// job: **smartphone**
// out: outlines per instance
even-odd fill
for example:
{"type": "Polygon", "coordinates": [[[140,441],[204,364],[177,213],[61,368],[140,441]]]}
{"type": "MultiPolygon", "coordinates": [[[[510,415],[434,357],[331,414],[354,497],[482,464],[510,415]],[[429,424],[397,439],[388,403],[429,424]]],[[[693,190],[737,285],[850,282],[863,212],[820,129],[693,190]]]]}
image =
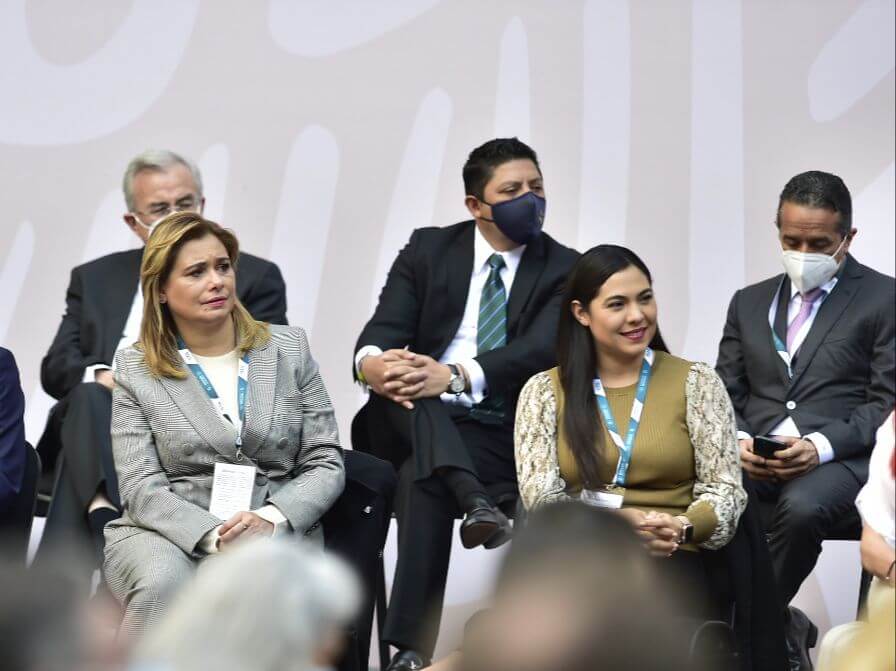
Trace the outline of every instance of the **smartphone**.
{"type": "Polygon", "coordinates": [[[774,452],[788,448],[787,444],[774,438],[767,436],[755,436],[753,444],[753,452],[763,458],[770,459],[774,458],[774,452]]]}

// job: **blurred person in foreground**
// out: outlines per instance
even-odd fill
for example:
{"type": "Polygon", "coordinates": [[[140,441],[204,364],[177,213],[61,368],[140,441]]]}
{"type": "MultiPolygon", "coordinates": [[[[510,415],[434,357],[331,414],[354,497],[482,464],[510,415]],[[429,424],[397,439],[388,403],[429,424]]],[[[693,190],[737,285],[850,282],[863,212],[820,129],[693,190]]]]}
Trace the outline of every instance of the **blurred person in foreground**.
{"type": "Polygon", "coordinates": [[[497,582],[493,608],[477,615],[468,625],[460,667],[464,671],[586,671],[628,669],[643,671],[662,671],[706,668],[689,654],[690,637],[677,607],[687,596],[681,592],[680,585],[663,580],[623,518],[574,502],[550,504],[533,512],[525,528],[514,539],[497,582]]]}
{"type": "Polygon", "coordinates": [[[125,651],[115,642],[114,627],[109,629],[110,613],[105,613],[108,603],[88,599],[85,582],[77,576],[83,571],[79,557],[71,555],[40,567],[25,568],[21,560],[10,561],[0,558],[0,649],[2,656],[0,667],[5,671],[100,671],[121,669],[125,651]]]}
{"type": "Polygon", "coordinates": [[[126,607],[123,630],[137,634],[159,619],[173,592],[192,574],[197,562],[209,554],[227,551],[240,541],[255,536],[295,534],[323,543],[320,519],[344,489],[344,470],[333,409],[302,328],[268,325],[253,319],[235,295],[238,242],[231,232],[193,213],[172,214],[156,226],[143,255],[141,278],[144,307],[139,343],[117,353],[112,413],[112,445],[124,509],[122,517],[106,525],[106,576],[111,591],[126,607]]]}
{"type": "Polygon", "coordinates": [[[694,618],[725,619],[725,605],[715,598],[703,549],[717,550],[731,541],[747,502],[737,458],[736,427],[731,404],[722,382],[710,366],[669,355],[658,328],[658,308],[649,271],[638,255],[623,247],[602,244],[584,253],[569,274],[562,300],[557,345],[559,367],[534,375],[522,390],[517,410],[515,441],[519,487],[523,503],[529,510],[552,502],[574,499],[611,511],[632,525],[655,560],[656,568],[667,581],[686,586],[686,606],[694,618]]]}
{"type": "MultiPolygon", "coordinates": [[[[128,163],[121,182],[126,211],[121,219],[142,246],[105,255],[73,268],[65,299],[66,309],[52,343],[41,364],[41,384],[47,393],[59,401],[52,409],[37,447],[46,478],[53,478],[51,501],[36,563],[69,553],[76,544],[79,552],[91,547],[97,556],[96,564],[102,564],[105,524],[121,515],[121,504],[110,439],[110,422],[115,354],[138,340],[144,304],[139,275],[144,246],[157,224],[171,212],[203,212],[205,201],[202,177],[196,164],[172,151],[152,149],[140,153],[128,163]]],[[[244,306],[256,320],[286,325],[286,290],[279,268],[269,261],[241,251],[238,262],[241,271],[235,292],[244,306]]]]}
{"type": "MultiPolygon", "coordinates": [[[[872,577],[867,600],[867,623],[859,621],[838,626],[830,630],[823,640],[819,650],[818,671],[843,668],[870,669],[893,668],[894,637],[896,633],[894,626],[894,589],[896,582],[896,487],[896,412],[892,412],[876,433],[876,441],[869,463],[869,479],[858,495],[856,505],[863,521],[862,537],[860,545],[862,566],[872,577]],[[863,657],[868,666],[849,666],[849,661],[857,651],[874,644],[873,640],[882,635],[889,641],[889,666],[871,666],[872,658],[863,657]],[[869,632],[869,623],[874,626],[869,632]]],[[[884,661],[887,657],[881,657],[875,663],[884,661]]]]}
{"type": "Polygon", "coordinates": [[[866,624],[839,657],[839,661],[832,667],[834,671],[896,671],[896,645],[894,645],[894,632],[896,632],[896,592],[890,588],[881,596],[878,603],[879,609],[877,615],[866,624]]]}
{"type": "Polygon", "coordinates": [[[192,581],[182,590],[158,626],[137,646],[133,671],[193,671],[206,668],[218,671],[299,671],[333,669],[342,645],[341,631],[351,620],[359,604],[360,592],[356,578],[344,563],[308,544],[277,539],[258,539],[204,563],[192,581]]]}

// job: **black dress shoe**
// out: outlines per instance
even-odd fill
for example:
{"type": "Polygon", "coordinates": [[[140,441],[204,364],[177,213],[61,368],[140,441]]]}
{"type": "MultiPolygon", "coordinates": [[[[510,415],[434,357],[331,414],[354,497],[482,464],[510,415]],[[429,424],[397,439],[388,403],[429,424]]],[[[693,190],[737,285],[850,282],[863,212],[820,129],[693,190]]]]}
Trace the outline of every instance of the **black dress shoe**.
{"type": "Polygon", "coordinates": [[[812,671],[813,667],[809,654],[809,649],[815,646],[817,642],[818,630],[805,613],[799,609],[791,606],[789,609],[786,640],[788,652],[788,658],[791,671],[812,671]]]}
{"type": "Polygon", "coordinates": [[[468,511],[460,527],[460,537],[465,548],[472,548],[483,544],[493,536],[500,526],[500,521],[498,517],[498,511],[490,505],[485,505],[468,511]]]}
{"type": "Polygon", "coordinates": [[[500,509],[496,509],[499,522],[498,528],[482,545],[487,549],[493,549],[502,545],[511,540],[513,532],[513,527],[509,520],[500,509]]]}
{"type": "Polygon", "coordinates": [[[412,650],[402,650],[396,654],[384,671],[416,671],[429,666],[429,661],[424,659],[420,654],[412,650]]]}
{"type": "Polygon", "coordinates": [[[472,548],[483,544],[491,538],[498,530],[502,523],[503,514],[494,506],[489,498],[481,495],[475,495],[465,505],[466,513],[460,528],[460,537],[465,548],[472,548]]]}

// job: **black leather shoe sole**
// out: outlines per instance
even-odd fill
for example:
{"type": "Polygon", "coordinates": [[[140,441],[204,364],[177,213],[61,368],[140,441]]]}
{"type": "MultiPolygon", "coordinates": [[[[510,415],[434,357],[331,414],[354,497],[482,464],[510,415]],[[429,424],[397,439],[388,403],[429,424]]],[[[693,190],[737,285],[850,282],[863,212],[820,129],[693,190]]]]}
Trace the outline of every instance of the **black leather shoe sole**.
{"type": "Polygon", "coordinates": [[[484,544],[487,541],[499,530],[499,526],[496,520],[464,520],[460,530],[460,535],[463,546],[468,549],[484,544]]]}
{"type": "Polygon", "coordinates": [[[497,530],[482,545],[487,549],[494,549],[510,541],[513,534],[513,527],[505,515],[499,511],[499,524],[497,530]]]}
{"type": "Polygon", "coordinates": [[[807,638],[807,647],[810,649],[815,647],[817,643],[818,635],[818,629],[815,625],[810,622],[810,627],[807,638]]]}

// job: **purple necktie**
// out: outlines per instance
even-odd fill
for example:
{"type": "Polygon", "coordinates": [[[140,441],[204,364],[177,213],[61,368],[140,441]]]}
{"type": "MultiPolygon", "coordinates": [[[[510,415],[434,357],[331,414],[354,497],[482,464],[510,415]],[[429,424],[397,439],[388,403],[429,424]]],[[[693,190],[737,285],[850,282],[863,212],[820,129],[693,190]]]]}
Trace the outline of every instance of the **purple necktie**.
{"type": "Polygon", "coordinates": [[[816,288],[808,292],[802,294],[802,302],[798,313],[788,327],[786,337],[787,350],[792,353],[792,346],[798,332],[810,316],[813,306],[817,300],[824,292],[821,288],[816,288]]]}

